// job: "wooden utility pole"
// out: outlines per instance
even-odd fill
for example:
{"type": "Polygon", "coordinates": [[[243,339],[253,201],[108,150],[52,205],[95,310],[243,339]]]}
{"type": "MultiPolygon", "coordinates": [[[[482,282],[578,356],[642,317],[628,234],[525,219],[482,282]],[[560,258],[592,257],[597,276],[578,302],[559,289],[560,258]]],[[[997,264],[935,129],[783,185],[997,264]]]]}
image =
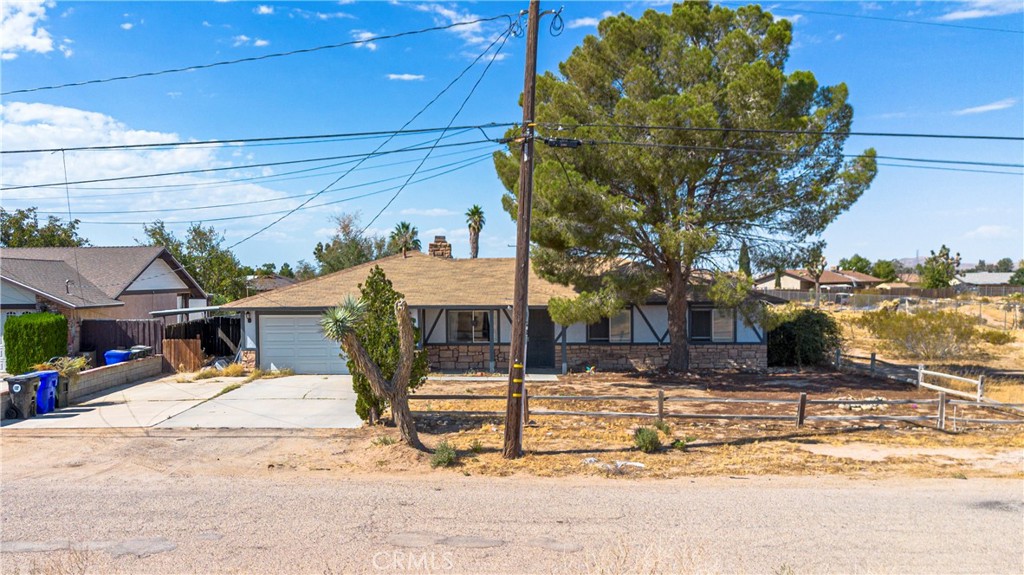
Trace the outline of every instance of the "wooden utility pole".
{"type": "Polygon", "coordinates": [[[504,438],[503,457],[510,460],[522,456],[522,436],[524,420],[523,406],[528,308],[529,251],[530,247],[530,223],[533,181],[535,88],[539,15],[539,0],[531,0],[528,8],[526,59],[523,98],[522,149],[519,183],[514,295],[509,356],[510,365],[504,438]]]}

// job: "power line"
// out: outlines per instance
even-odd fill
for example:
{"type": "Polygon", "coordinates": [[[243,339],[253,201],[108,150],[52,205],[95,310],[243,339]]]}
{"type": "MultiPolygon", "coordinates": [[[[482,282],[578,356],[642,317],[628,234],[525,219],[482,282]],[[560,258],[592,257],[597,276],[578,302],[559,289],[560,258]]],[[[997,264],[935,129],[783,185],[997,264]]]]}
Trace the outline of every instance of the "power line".
{"type": "Polygon", "coordinates": [[[495,16],[454,23],[446,25],[379,36],[340,43],[244,58],[156,71],[99,79],[8,91],[0,93],[0,95],[8,95],[58,89],[163,75],[265,60],[327,50],[385,40],[389,40],[432,32],[448,30],[459,27],[468,26],[501,19],[507,19],[511,22],[513,15],[509,14],[503,14],[495,16]]]}
{"type": "Polygon", "coordinates": [[[708,127],[693,127],[657,125],[594,123],[568,125],[555,123],[539,123],[538,126],[572,130],[586,127],[667,131],[740,133],[810,135],[847,136],[918,138],[980,140],[1013,141],[1024,141],[1024,136],[999,136],[919,133],[834,131],[822,130],[798,130],[708,127]]]}
{"type": "MultiPolygon", "coordinates": [[[[500,38],[501,42],[488,62],[478,78],[452,117],[448,124],[450,126],[454,123],[476,91],[483,79],[487,74],[499,54],[509,38],[515,31],[515,26],[510,26],[503,35],[495,39],[487,49],[478,56],[477,61],[489,51],[500,38]]],[[[437,146],[443,137],[445,132],[442,132],[442,135],[434,143],[424,156],[422,160],[409,177],[405,184],[403,184],[362,230],[364,233],[397,198],[426,161],[437,146]]]]}
{"type": "MultiPolygon", "coordinates": [[[[741,152],[760,154],[808,156],[815,156],[821,154],[806,154],[801,152],[782,150],[754,149],[748,148],[669,144],[641,142],[629,142],[610,140],[577,140],[584,145],[617,145],[633,147],[691,150],[698,151],[741,152]]],[[[1024,168],[1024,164],[1018,164],[990,162],[901,157],[876,155],[874,159],[901,161],[946,164],[998,167],[1024,168]]],[[[563,139],[544,139],[545,143],[549,140],[554,140],[556,147],[565,147],[563,139]]],[[[861,154],[838,154],[839,157],[854,158],[865,157],[861,154]]]]}
{"type": "MultiPolygon", "coordinates": [[[[269,167],[356,158],[369,159],[367,158],[399,153],[421,151],[430,147],[410,147],[381,151],[379,146],[375,151],[369,153],[341,155],[317,158],[284,161],[212,168],[207,168],[169,172],[74,181],[68,184],[80,184],[119,181],[159,177],[185,175],[200,173],[246,169],[258,167],[269,167]]],[[[56,187],[59,183],[8,186],[0,188],[3,191],[21,189],[56,187]]],[[[475,140],[469,141],[440,145],[436,147],[454,147],[492,142],[498,140],[475,140]]]]}
{"type": "MultiPolygon", "coordinates": [[[[409,129],[394,131],[377,131],[308,135],[247,138],[235,138],[194,141],[183,141],[140,144],[106,145],[16,150],[1,150],[0,154],[55,153],[53,152],[123,150],[187,147],[205,146],[220,147],[224,145],[286,143],[298,141],[313,141],[313,143],[323,143],[349,139],[369,139],[397,135],[411,135],[432,133],[444,130],[444,128],[427,128],[409,129]]],[[[454,127],[450,130],[482,130],[486,128],[494,128],[515,126],[514,122],[496,123],[491,123],[454,127]]]]}
{"type": "MultiPolygon", "coordinates": [[[[497,37],[467,66],[426,104],[409,119],[399,130],[405,129],[436,102],[467,73],[472,67],[476,65],[483,56],[487,54],[499,39],[503,37],[506,39],[515,30],[514,21],[510,18],[509,26],[503,34],[497,37]]],[[[229,250],[249,240],[272,227],[306,205],[350,173],[365,160],[362,160],[336,179],[326,187],[291,211],[285,214],[248,236],[226,248],[229,250]]],[[[444,138],[447,127],[430,147],[426,157],[437,147],[439,142],[444,138]]],[[[380,144],[373,152],[377,152],[391,141],[393,135],[380,144]]],[[[410,180],[420,168],[422,161],[410,176],[410,180]]]]}
{"type": "MultiPolygon", "coordinates": [[[[163,213],[204,210],[243,206],[268,203],[315,196],[315,193],[307,193],[270,198],[259,200],[251,200],[210,205],[191,206],[179,208],[162,208],[131,210],[76,211],[78,215],[95,215],[99,214],[112,215],[153,213],[163,213]]],[[[407,178],[408,174],[404,174],[337,188],[328,189],[325,193],[337,192],[371,186],[386,182],[407,178]]],[[[490,152],[423,170],[425,172],[433,172],[465,163],[471,163],[491,157],[490,152]]],[[[60,214],[64,212],[38,211],[40,215],[60,214]]]]}

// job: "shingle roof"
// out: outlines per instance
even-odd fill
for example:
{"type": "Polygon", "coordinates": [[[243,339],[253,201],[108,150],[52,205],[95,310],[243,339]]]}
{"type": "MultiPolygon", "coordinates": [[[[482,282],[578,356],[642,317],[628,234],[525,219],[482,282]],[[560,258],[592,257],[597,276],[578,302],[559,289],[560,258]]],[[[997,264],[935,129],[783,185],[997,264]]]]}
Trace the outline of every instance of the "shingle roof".
{"type": "Polygon", "coordinates": [[[81,276],[70,266],[63,261],[13,258],[5,254],[0,264],[0,271],[5,279],[19,285],[47,298],[74,308],[120,306],[125,304],[108,296],[86,278],[81,276]]]}
{"type": "Polygon", "coordinates": [[[999,285],[1008,284],[1014,273],[994,272],[969,272],[958,275],[957,278],[961,283],[972,285],[999,285]]]}
{"type": "MultiPolygon", "coordinates": [[[[14,258],[36,260],[61,261],[78,271],[109,298],[117,298],[154,260],[165,252],[165,248],[161,246],[116,246],[114,247],[85,247],[3,248],[0,252],[0,259],[14,258]]],[[[202,292],[201,288],[185,273],[185,282],[202,292]]],[[[57,292],[63,292],[63,279],[57,292]]]]}
{"type": "MultiPolygon", "coordinates": [[[[834,285],[851,284],[855,282],[859,284],[874,284],[883,283],[881,279],[855,271],[849,270],[825,270],[822,275],[819,281],[820,285],[834,285]]],[[[788,269],[781,272],[785,275],[788,275],[804,281],[813,282],[813,279],[806,270],[792,269],[788,269]]],[[[775,274],[769,274],[755,280],[758,282],[773,278],[775,274]]]]}

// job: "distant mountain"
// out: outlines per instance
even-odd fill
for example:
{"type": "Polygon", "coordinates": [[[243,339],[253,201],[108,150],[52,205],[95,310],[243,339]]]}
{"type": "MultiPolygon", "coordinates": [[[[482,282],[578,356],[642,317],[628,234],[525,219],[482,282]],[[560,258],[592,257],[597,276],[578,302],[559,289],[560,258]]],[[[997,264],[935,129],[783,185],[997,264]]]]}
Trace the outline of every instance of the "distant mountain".
{"type": "MultiPolygon", "coordinates": [[[[926,260],[928,256],[920,256],[916,257],[898,258],[898,260],[902,265],[912,269],[916,267],[917,264],[923,264],[926,260]]],[[[960,270],[968,270],[973,269],[977,266],[977,262],[964,262],[963,260],[958,268],[960,270]]]]}

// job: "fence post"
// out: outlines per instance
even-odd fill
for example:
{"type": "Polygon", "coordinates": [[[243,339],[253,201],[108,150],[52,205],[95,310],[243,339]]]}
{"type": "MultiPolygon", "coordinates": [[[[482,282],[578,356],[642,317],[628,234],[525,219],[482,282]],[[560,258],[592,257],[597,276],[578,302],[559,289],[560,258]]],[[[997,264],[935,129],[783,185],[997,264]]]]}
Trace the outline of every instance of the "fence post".
{"type": "Polygon", "coordinates": [[[923,384],[924,372],[924,365],[919,363],[918,367],[917,388],[920,389],[922,382],[923,384]]]}
{"type": "Polygon", "coordinates": [[[984,388],[984,384],[985,376],[980,374],[978,381],[977,397],[977,401],[981,402],[983,399],[984,388]]]}
{"type": "Polygon", "coordinates": [[[834,365],[837,370],[841,367],[841,349],[837,348],[835,351],[835,356],[834,365]]]}
{"type": "Polygon", "coordinates": [[[873,352],[870,355],[870,372],[874,372],[875,371],[876,363],[876,354],[877,353],[873,352]]]}
{"type": "Polygon", "coordinates": [[[530,419],[529,400],[527,388],[524,384],[522,388],[523,392],[522,394],[523,406],[523,415],[524,413],[523,422],[524,426],[528,424],[530,419]]]}
{"type": "Polygon", "coordinates": [[[940,430],[944,430],[945,424],[946,398],[946,392],[940,392],[939,394],[938,415],[937,419],[936,428],[940,430]]]}
{"type": "Polygon", "coordinates": [[[801,392],[799,398],[798,408],[797,415],[797,427],[801,427],[804,425],[806,408],[807,396],[806,392],[801,392]]]}
{"type": "Polygon", "coordinates": [[[657,417],[658,421],[663,421],[665,412],[664,407],[664,392],[663,388],[658,390],[657,411],[657,417]]]}

